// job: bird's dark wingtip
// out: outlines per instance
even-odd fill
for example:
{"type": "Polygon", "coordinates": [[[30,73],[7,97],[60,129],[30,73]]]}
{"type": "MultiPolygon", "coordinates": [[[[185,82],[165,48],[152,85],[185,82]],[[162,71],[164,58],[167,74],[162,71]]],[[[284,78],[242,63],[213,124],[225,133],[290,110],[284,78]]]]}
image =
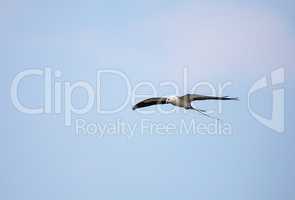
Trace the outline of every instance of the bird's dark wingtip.
{"type": "Polygon", "coordinates": [[[240,100],[239,97],[235,97],[223,96],[222,98],[225,100],[234,100],[239,101],[240,100]]]}

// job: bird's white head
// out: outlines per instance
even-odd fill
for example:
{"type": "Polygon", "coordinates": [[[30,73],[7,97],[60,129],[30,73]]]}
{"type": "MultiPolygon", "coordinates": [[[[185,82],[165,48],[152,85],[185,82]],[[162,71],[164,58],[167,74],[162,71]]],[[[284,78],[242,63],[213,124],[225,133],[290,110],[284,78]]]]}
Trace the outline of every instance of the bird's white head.
{"type": "Polygon", "coordinates": [[[177,100],[177,97],[175,96],[171,96],[167,98],[166,102],[168,103],[175,104],[177,100]]]}

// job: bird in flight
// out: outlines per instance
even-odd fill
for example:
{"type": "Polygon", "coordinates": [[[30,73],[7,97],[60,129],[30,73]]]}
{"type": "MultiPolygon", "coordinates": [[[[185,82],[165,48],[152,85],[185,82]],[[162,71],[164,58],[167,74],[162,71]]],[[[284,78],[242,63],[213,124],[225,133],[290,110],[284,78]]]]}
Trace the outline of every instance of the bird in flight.
{"type": "Polygon", "coordinates": [[[239,98],[232,98],[227,96],[217,97],[213,96],[209,96],[194,94],[187,94],[183,96],[159,97],[157,97],[146,99],[137,103],[138,104],[134,105],[132,109],[134,110],[136,109],[154,105],[161,104],[171,104],[175,106],[182,107],[182,108],[194,110],[210,118],[214,118],[213,117],[207,114],[205,110],[198,109],[194,108],[191,104],[192,101],[211,100],[239,100],[239,98]]]}

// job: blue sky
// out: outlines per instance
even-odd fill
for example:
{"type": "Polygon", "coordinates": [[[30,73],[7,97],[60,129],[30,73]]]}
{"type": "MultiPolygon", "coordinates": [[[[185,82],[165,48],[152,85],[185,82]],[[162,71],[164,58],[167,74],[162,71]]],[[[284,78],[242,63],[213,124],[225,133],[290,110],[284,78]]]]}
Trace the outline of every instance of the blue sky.
{"type": "MultiPolygon", "coordinates": [[[[53,1],[48,2],[32,1],[1,1],[0,24],[1,58],[2,74],[1,81],[3,122],[0,137],[0,199],[6,199],[194,199],[294,199],[295,172],[293,123],[294,105],[294,70],[295,34],[293,1],[170,1],[53,1]],[[217,115],[232,126],[231,135],[151,135],[153,131],[145,130],[132,137],[119,135],[102,137],[76,134],[75,120],[82,118],[88,123],[107,124],[119,120],[131,124],[139,124],[143,118],[153,123],[166,123],[177,124],[174,133],[181,133],[179,121],[189,122],[193,119],[200,123],[213,123],[208,119],[193,112],[185,112],[179,108],[168,114],[158,112],[156,108],[147,108],[153,114],[145,114],[131,110],[133,102],[129,101],[121,111],[113,114],[99,114],[94,105],[88,113],[81,115],[73,114],[73,126],[65,126],[64,106],[61,113],[31,115],[19,112],[13,104],[10,95],[12,82],[17,73],[29,69],[42,69],[47,67],[54,71],[59,70],[63,75],[55,81],[75,83],[81,79],[95,88],[97,70],[110,69],[125,73],[133,89],[144,80],[155,86],[157,95],[180,95],[186,92],[183,84],[183,69],[188,69],[188,90],[199,82],[206,81],[215,86],[228,82],[232,83],[224,90],[224,95],[238,96],[242,101],[222,103],[222,113],[217,115]],[[254,82],[265,76],[269,79],[271,71],[282,67],[285,71],[285,82],[282,87],[285,91],[285,130],[283,134],[264,126],[251,115],[247,106],[247,95],[254,82]],[[172,81],[180,87],[177,94],[173,89],[160,85],[166,81],[172,81]]],[[[119,105],[126,94],[126,86],[122,79],[112,76],[103,76],[101,92],[103,108],[110,109],[119,105]]],[[[42,77],[24,79],[19,92],[20,99],[25,105],[43,106],[44,92],[42,77]]],[[[265,88],[255,95],[251,102],[254,110],[261,115],[270,117],[272,110],[272,90],[277,86],[265,88]]],[[[72,96],[74,106],[83,106],[87,100],[86,91],[78,90],[72,96]]],[[[195,106],[216,111],[218,104],[214,102],[203,102],[195,106]]],[[[208,86],[191,92],[210,94],[208,86]]],[[[153,94],[150,87],[139,90],[144,94],[153,94]]],[[[168,105],[163,110],[173,108],[168,105]]]]}

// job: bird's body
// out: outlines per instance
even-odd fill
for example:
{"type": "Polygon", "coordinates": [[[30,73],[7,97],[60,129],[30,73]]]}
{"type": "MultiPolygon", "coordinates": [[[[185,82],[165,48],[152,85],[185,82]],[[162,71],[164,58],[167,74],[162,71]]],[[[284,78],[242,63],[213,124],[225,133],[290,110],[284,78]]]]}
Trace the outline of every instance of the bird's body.
{"type": "Polygon", "coordinates": [[[193,108],[191,104],[192,101],[211,100],[240,100],[237,98],[232,98],[227,96],[219,97],[213,96],[209,96],[194,94],[187,94],[183,96],[159,97],[158,97],[146,99],[138,103],[134,106],[133,105],[133,110],[149,106],[160,104],[171,104],[175,106],[182,107],[182,108],[195,110],[207,116],[209,116],[203,112],[206,112],[203,110],[193,108]]]}
{"type": "Polygon", "coordinates": [[[192,101],[209,100],[238,100],[238,98],[231,98],[227,96],[221,97],[208,96],[193,94],[186,94],[188,95],[181,96],[161,97],[152,98],[146,99],[136,104],[133,108],[133,110],[144,107],[160,104],[171,104],[175,106],[182,107],[186,109],[190,109],[192,108],[191,103],[192,101]]]}
{"type": "Polygon", "coordinates": [[[189,102],[184,102],[183,100],[176,96],[172,96],[167,98],[168,103],[172,104],[172,105],[180,107],[186,107],[186,104],[189,102]]]}

